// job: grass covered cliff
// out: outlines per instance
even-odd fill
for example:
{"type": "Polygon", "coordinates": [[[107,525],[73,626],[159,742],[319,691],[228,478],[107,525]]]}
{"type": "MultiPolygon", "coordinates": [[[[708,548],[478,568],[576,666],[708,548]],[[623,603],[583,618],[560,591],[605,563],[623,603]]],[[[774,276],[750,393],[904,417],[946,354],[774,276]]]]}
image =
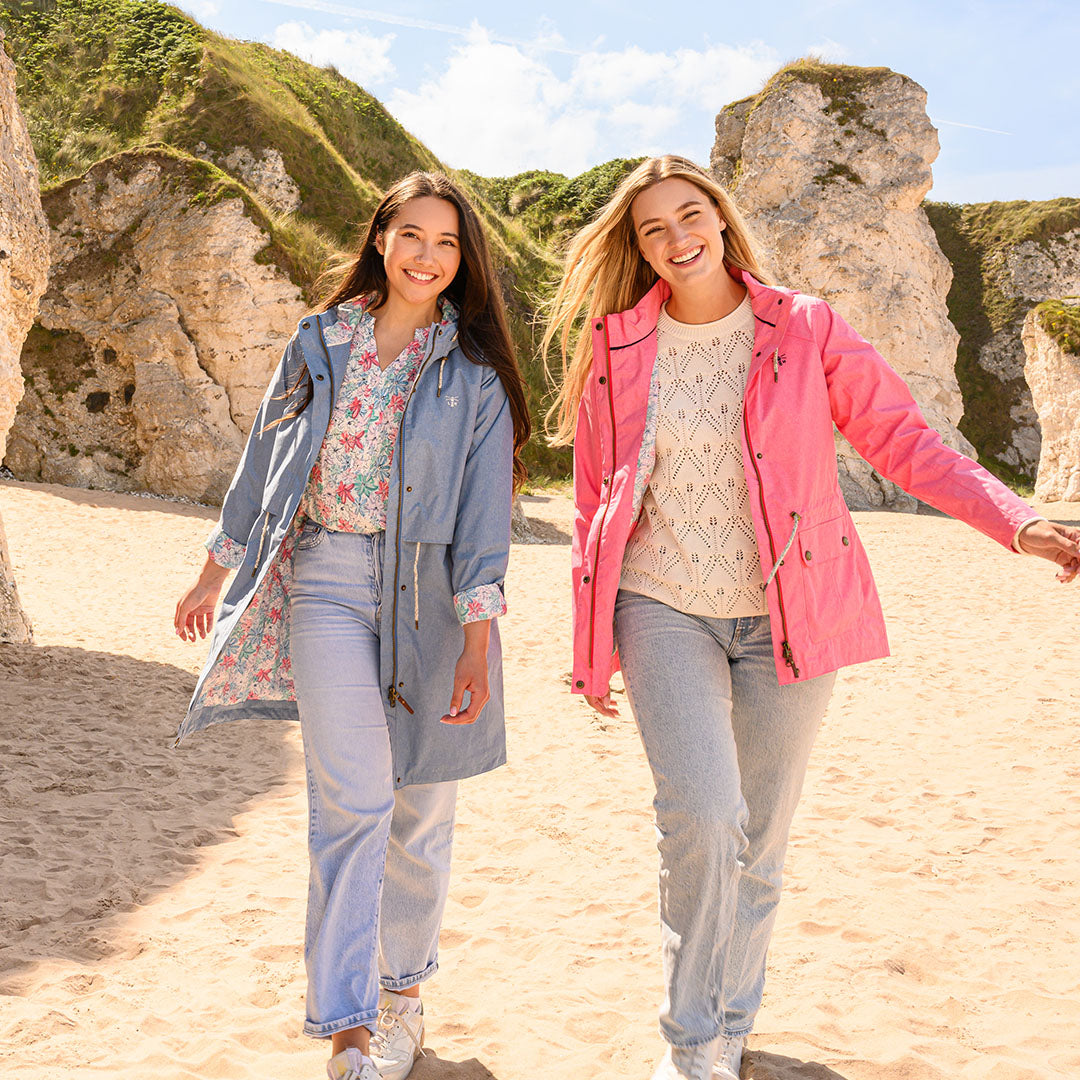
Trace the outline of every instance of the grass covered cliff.
{"type": "MultiPolygon", "coordinates": [[[[392,117],[377,99],[332,68],[319,67],[260,43],[230,40],[207,30],[186,14],[159,0],[1,0],[0,17],[5,49],[16,64],[18,98],[39,162],[43,188],[48,192],[83,174],[95,163],[112,158],[123,168],[141,154],[164,155],[184,168],[200,199],[239,197],[269,237],[264,258],[280,265],[314,303],[316,278],[330,256],[355,245],[358,226],[367,219],[389,184],[413,169],[437,169],[453,174],[472,199],[488,228],[509,311],[511,330],[529,389],[534,422],[538,429],[549,391],[537,355],[536,311],[558,269],[549,245],[532,238],[532,223],[500,211],[499,191],[519,180],[493,181],[451,170],[392,117]],[[222,161],[240,145],[256,156],[274,150],[299,193],[298,205],[290,211],[275,210],[222,161]]],[[[568,178],[548,174],[544,219],[563,224],[580,211],[579,189],[568,178]]],[[[569,452],[549,448],[537,437],[526,452],[532,474],[559,476],[569,472],[569,452]]]]}
{"type": "Polygon", "coordinates": [[[1023,247],[1043,261],[1052,273],[1062,260],[1068,235],[1080,228],[1080,198],[1058,198],[1054,200],[993,202],[962,205],[930,202],[923,204],[941,247],[952,266],[954,277],[948,297],[949,318],[960,334],[956,370],[964,401],[964,415],[958,427],[978,449],[980,461],[1007,482],[1027,489],[1034,477],[1003,458],[1008,451],[1014,422],[1013,411],[1026,392],[1021,368],[1002,377],[979,362],[981,354],[993,341],[1012,338],[1019,349],[1020,328],[1029,309],[1044,297],[1026,295],[1024,281],[1016,277],[1015,253],[1023,247]]]}

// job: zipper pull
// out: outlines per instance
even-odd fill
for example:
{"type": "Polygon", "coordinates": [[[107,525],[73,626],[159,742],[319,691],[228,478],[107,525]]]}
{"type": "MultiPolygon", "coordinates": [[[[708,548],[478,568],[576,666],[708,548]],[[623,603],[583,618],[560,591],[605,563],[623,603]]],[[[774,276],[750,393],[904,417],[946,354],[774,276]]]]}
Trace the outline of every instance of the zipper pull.
{"type": "Polygon", "coordinates": [[[414,711],[400,693],[395,690],[396,699],[405,709],[410,715],[414,715],[414,711]]]}
{"type": "Polygon", "coordinates": [[[799,678],[800,671],[796,665],[791,647],[788,641],[785,640],[782,644],[782,655],[787,665],[792,668],[795,678],[799,678]]]}
{"type": "Polygon", "coordinates": [[[778,382],[779,364],[779,351],[777,348],[774,352],[772,359],[772,363],[774,375],[774,383],[778,382]]]}

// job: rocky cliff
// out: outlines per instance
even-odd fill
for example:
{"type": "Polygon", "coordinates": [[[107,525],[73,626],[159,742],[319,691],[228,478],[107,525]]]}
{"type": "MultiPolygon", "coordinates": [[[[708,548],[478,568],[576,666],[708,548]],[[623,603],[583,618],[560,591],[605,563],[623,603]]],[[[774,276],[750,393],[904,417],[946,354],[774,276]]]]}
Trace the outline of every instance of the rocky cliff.
{"type": "Polygon", "coordinates": [[[1025,321],[1033,308],[1044,301],[1080,293],[1080,200],[1063,198],[1041,202],[1022,201],[963,205],[927,204],[927,210],[942,247],[956,272],[949,296],[950,317],[961,335],[956,368],[964,399],[964,416],[959,428],[977,447],[981,461],[1008,481],[1030,484],[1035,479],[1040,459],[1041,434],[1039,416],[1025,374],[1025,344],[1022,338],[1025,321]]]}
{"type": "Polygon", "coordinates": [[[118,490],[144,490],[212,503],[221,501],[273,368],[305,308],[300,289],[274,259],[273,226],[255,203],[214,167],[162,149],[126,153],[93,166],[86,175],[47,194],[44,201],[51,225],[51,272],[37,321],[21,356],[27,391],[9,438],[6,464],[19,478],[118,490]]]}
{"type": "Polygon", "coordinates": [[[1080,298],[1067,301],[1048,301],[1031,310],[1025,318],[1022,330],[1022,342],[1026,355],[1024,373],[1041,430],[1041,449],[1034,495],[1039,500],[1080,502],[1080,298]]]}
{"type": "MultiPolygon", "coordinates": [[[[0,24],[10,27],[9,50],[19,67],[19,96],[48,190],[87,176],[92,169],[124,152],[158,150],[210,163],[229,176],[249,204],[256,205],[273,227],[278,252],[272,258],[314,303],[313,284],[328,255],[355,245],[358,224],[365,220],[389,184],[412,169],[447,169],[427,148],[401,126],[373,96],[331,68],[319,67],[260,43],[229,40],[207,30],[183,12],[157,0],[50,0],[49,5],[0,5],[0,24]]],[[[541,364],[535,362],[535,300],[554,269],[546,250],[525,229],[496,212],[477,178],[457,173],[488,227],[509,310],[511,328],[538,421],[546,388],[541,364]]],[[[569,454],[534,440],[526,454],[533,471],[559,475],[569,468],[569,454]]],[[[133,458],[133,434],[119,453],[66,473],[72,476],[132,471],[116,459],[133,458]]],[[[70,235],[57,241],[66,252],[77,229],[90,233],[73,219],[70,235]]],[[[97,235],[106,250],[120,252],[105,229],[97,235]]],[[[201,362],[211,341],[204,336],[198,350],[201,362]]],[[[100,203],[107,215],[110,192],[103,190],[100,203]]],[[[184,298],[165,294],[180,309],[184,298]]],[[[224,341],[219,351],[232,354],[232,344],[224,341]]]]}
{"type": "MultiPolygon", "coordinates": [[[[16,102],[14,66],[3,50],[3,34],[0,30],[0,459],[23,391],[23,380],[20,369],[20,352],[45,287],[48,263],[48,231],[40,200],[37,164],[26,128],[16,102]]],[[[31,627],[20,605],[1,520],[0,525],[0,642],[22,642],[30,640],[31,627]]]]}
{"type": "MultiPolygon", "coordinates": [[[[925,112],[926,92],[910,79],[884,68],[859,68],[802,61],[779,71],[759,94],[726,107],[718,116],[711,167],[718,180],[730,189],[763,247],[766,264],[779,281],[828,300],[905,378],[929,423],[940,431],[948,444],[969,453],[973,449],[957,428],[963,405],[953,368],[958,336],[948,318],[946,299],[952,275],[921,205],[932,181],[930,166],[938,154],[937,135],[925,112]]],[[[874,471],[838,436],[841,487],[852,507],[890,505],[914,509],[914,501],[874,471]]]]}

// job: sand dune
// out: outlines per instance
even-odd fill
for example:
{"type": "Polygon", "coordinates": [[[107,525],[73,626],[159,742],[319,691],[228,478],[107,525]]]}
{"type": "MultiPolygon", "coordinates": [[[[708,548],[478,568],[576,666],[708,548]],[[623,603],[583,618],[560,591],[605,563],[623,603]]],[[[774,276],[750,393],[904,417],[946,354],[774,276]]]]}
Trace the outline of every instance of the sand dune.
{"type": "MultiPolygon", "coordinates": [[[[167,749],[204,654],[172,636],[171,609],[195,567],[213,511],[159,500],[4,481],[0,501],[23,601],[35,624],[36,645],[0,647],[0,1074],[13,1080],[51,1076],[221,1080],[293,1080],[323,1076],[324,1046],[304,1038],[301,945],[306,877],[305,812],[299,732],[288,724],[229,724],[167,749]]],[[[1057,585],[1047,564],[1009,555],[953,521],[935,516],[857,514],[889,618],[894,657],[842,673],[817,746],[795,828],[762,1013],[743,1075],[758,1080],[1039,1080],[1080,1076],[1080,764],[1077,588],[1057,585]]],[[[527,501],[551,543],[514,547],[505,624],[510,766],[462,785],[455,871],[442,941],[442,970],[425,991],[431,1055],[414,1069],[416,1080],[648,1077],[660,1048],[654,1019],[661,992],[649,775],[630,717],[605,722],[568,694],[568,500],[555,494],[527,501]]]]}

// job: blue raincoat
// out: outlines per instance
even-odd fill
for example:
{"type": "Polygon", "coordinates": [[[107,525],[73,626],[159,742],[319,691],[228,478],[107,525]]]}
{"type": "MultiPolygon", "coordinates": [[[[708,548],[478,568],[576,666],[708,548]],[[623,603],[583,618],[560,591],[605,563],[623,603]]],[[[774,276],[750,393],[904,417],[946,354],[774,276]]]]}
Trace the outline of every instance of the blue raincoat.
{"type": "MultiPolygon", "coordinates": [[[[513,427],[508,398],[493,367],[472,363],[460,348],[454,328],[432,326],[424,358],[406,403],[394,456],[387,508],[380,645],[381,682],[393,756],[395,786],[453,780],[487,771],[505,762],[504,708],[498,622],[493,619],[488,658],[491,697],[475,725],[440,724],[449,707],[456,664],[464,646],[464,632],[455,610],[454,596],[483,585],[502,585],[509,554],[512,493],[513,427]]],[[[256,416],[248,442],[222,508],[220,527],[235,555],[236,573],[228,588],[211,637],[210,654],[174,743],[212,724],[243,717],[298,718],[288,651],[288,595],[301,497],[320,450],[349,358],[350,340],[328,345],[325,331],[339,324],[337,308],[304,318],[287,347],[256,416]],[[313,400],[298,417],[274,424],[295,406],[287,397],[304,362],[313,380],[313,400]]]]}

